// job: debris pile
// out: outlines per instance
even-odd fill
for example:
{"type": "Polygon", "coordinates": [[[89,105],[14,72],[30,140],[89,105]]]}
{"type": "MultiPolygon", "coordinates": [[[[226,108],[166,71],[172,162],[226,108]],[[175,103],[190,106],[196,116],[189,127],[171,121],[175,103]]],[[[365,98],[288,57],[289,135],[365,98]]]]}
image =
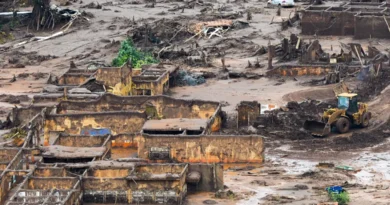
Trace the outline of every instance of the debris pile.
{"type": "Polygon", "coordinates": [[[385,67],[381,69],[379,67],[375,73],[375,68],[371,67],[368,72],[369,72],[369,76],[365,79],[364,79],[362,83],[358,88],[357,92],[362,100],[365,101],[372,99],[381,93],[383,89],[390,85],[390,67],[385,67]]]}
{"type": "Polygon", "coordinates": [[[13,140],[13,143],[16,145],[14,146],[20,147],[24,142],[27,135],[27,131],[25,129],[19,128],[12,128],[10,132],[4,135],[4,139],[9,140],[13,140]]]}
{"type": "Polygon", "coordinates": [[[338,139],[336,143],[341,143],[346,145],[347,146],[356,147],[354,148],[371,146],[382,142],[387,138],[390,137],[390,118],[388,121],[379,127],[375,129],[371,130],[362,130],[358,132],[353,132],[351,137],[349,138],[342,138],[338,139]]]}
{"type": "Polygon", "coordinates": [[[18,95],[20,96],[10,95],[9,95],[4,94],[0,95],[0,102],[4,102],[12,104],[18,104],[22,102],[26,102],[30,100],[28,96],[26,95],[18,95]]]}
{"type": "Polygon", "coordinates": [[[179,70],[177,75],[176,78],[175,85],[180,86],[193,86],[202,84],[206,82],[206,81],[202,74],[198,73],[191,73],[185,70],[179,70]]]}
{"type": "MultiPolygon", "coordinates": [[[[161,47],[169,46],[171,43],[181,41],[192,36],[187,30],[185,24],[180,23],[179,19],[162,19],[150,24],[146,23],[132,30],[129,34],[132,38],[134,42],[137,47],[141,47],[143,48],[156,46],[161,47]]],[[[180,17],[180,20],[183,21],[182,17],[180,17]]]]}
{"type": "MultiPolygon", "coordinates": [[[[81,14],[77,11],[76,11],[68,9],[62,9],[57,6],[53,4],[51,4],[51,0],[43,0],[39,1],[34,1],[34,5],[32,13],[32,18],[29,26],[37,31],[43,29],[54,29],[56,25],[57,24],[64,20],[70,21],[71,22],[78,17],[81,14]]],[[[72,24],[70,23],[66,24],[70,26],[72,24]]]]}
{"type": "Polygon", "coordinates": [[[295,102],[289,102],[286,107],[266,112],[265,114],[258,117],[254,125],[254,126],[258,128],[258,133],[267,136],[274,136],[279,138],[295,140],[308,138],[312,139],[311,133],[310,133],[303,129],[303,125],[306,120],[320,120],[321,115],[324,109],[325,109],[332,105],[328,103],[312,100],[299,103],[295,102]]]}
{"type": "Polygon", "coordinates": [[[14,51],[10,51],[3,53],[7,56],[4,58],[8,60],[1,63],[0,62],[0,66],[4,68],[4,67],[19,68],[24,68],[25,66],[34,65],[39,65],[43,62],[52,59],[57,58],[57,56],[51,55],[40,55],[36,52],[25,52],[18,50],[12,50],[14,51]]]}

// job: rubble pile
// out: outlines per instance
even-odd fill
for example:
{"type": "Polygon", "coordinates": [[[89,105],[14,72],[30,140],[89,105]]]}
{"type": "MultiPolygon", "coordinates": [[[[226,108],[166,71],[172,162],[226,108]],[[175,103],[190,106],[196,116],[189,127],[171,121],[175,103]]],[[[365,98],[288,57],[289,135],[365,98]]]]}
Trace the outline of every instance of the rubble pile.
{"type": "Polygon", "coordinates": [[[51,3],[51,0],[42,0],[40,1],[34,1],[32,16],[29,26],[33,29],[37,31],[44,29],[49,29],[53,30],[56,26],[62,22],[67,22],[66,24],[68,28],[72,24],[75,19],[77,19],[80,14],[78,11],[69,9],[63,9],[51,3]]]}
{"type": "MultiPolygon", "coordinates": [[[[363,82],[357,88],[357,92],[363,101],[367,101],[372,99],[381,93],[383,89],[390,85],[390,70],[387,66],[387,68],[383,68],[377,71],[377,73],[372,73],[365,79],[363,79],[363,82]]],[[[374,72],[376,71],[371,71],[374,72]]]]}
{"type": "Polygon", "coordinates": [[[183,21],[183,17],[173,19],[162,19],[152,23],[145,23],[137,27],[129,32],[129,34],[132,38],[134,42],[137,46],[145,48],[146,47],[155,47],[155,46],[163,48],[163,47],[168,46],[172,43],[179,42],[191,37],[191,33],[187,31],[185,24],[179,23],[183,21]]]}
{"type": "Polygon", "coordinates": [[[179,70],[175,80],[175,85],[180,86],[193,86],[202,84],[206,82],[206,81],[202,74],[198,73],[191,73],[187,71],[183,70],[179,70]]]}
{"type": "Polygon", "coordinates": [[[390,137],[390,118],[388,121],[379,127],[375,129],[371,130],[358,132],[354,132],[350,138],[346,140],[345,144],[348,146],[349,144],[352,146],[356,147],[361,144],[361,147],[365,147],[375,145],[380,143],[384,141],[385,139],[390,137]]]}
{"type": "Polygon", "coordinates": [[[30,100],[28,96],[26,95],[18,95],[20,96],[11,95],[1,94],[0,97],[0,102],[6,102],[12,104],[18,104],[22,102],[26,102],[30,100]]]}
{"type": "Polygon", "coordinates": [[[3,54],[8,56],[4,58],[7,60],[2,63],[0,61],[0,66],[3,67],[10,66],[8,67],[20,68],[24,68],[25,66],[34,65],[39,65],[43,62],[52,59],[57,58],[57,56],[53,55],[40,55],[36,52],[26,52],[18,50],[14,50],[12,51],[7,51],[7,53],[3,53],[3,54]]]}
{"type": "Polygon", "coordinates": [[[268,111],[263,115],[259,117],[255,123],[254,121],[254,126],[258,128],[258,134],[286,139],[296,140],[305,139],[312,139],[312,134],[303,129],[303,125],[306,120],[317,120],[317,121],[321,119],[321,115],[325,109],[331,106],[335,106],[335,105],[319,101],[311,100],[299,103],[295,102],[289,102],[286,107],[270,111],[268,111]]]}

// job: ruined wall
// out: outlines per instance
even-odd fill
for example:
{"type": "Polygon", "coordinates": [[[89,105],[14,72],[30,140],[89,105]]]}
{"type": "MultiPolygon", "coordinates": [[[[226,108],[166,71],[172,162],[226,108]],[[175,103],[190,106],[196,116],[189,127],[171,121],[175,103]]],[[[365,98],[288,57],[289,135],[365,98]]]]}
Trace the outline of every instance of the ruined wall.
{"type": "Polygon", "coordinates": [[[116,96],[111,94],[107,94],[95,101],[82,102],[70,101],[64,101],[59,104],[57,110],[58,114],[81,112],[96,112],[109,111],[130,110],[143,112],[149,107],[155,109],[159,117],[167,119],[172,118],[196,118],[207,119],[211,117],[215,112],[219,111],[219,103],[217,102],[196,100],[185,100],[172,98],[165,96],[156,96],[148,97],[142,96],[124,97],[116,96]]]}
{"type": "Polygon", "coordinates": [[[93,73],[69,73],[61,76],[58,80],[58,85],[80,85],[86,81],[93,73]]]}
{"type": "Polygon", "coordinates": [[[12,111],[12,119],[11,119],[14,124],[14,126],[24,125],[28,123],[31,119],[39,113],[41,112],[44,107],[45,106],[28,106],[30,107],[22,108],[13,108],[12,111]]]}
{"type": "MultiPolygon", "coordinates": [[[[65,99],[64,93],[51,93],[49,94],[42,94],[34,95],[33,100],[34,105],[39,105],[40,107],[40,104],[47,106],[56,106],[57,104],[65,99]]],[[[97,99],[102,95],[98,93],[80,94],[69,94],[69,92],[66,96],[66,100],[78,101],[83,102],[89,101],[97,99]]]]}
{"type": "Polygon", "coordinates": [[[131,84],[131,77],[132,73],[131,69],[125,66],[123,67],[115,67],[99,68],[96,73],[96,80],[103,83],[106,86],[114,87],[117,83],[120,83],[131,84]]]}
{"type": "Polygon", "coordinates": [[[132,204],[136,204],[135,200],[134,195],[140,192],[145,194],[144,200],[142,204],[148,202],[152,204],[158,203],[156,201],[156,195],[160,192],[169,191],[173,191],[175,198],[183,198],[185,194],[181,192],[185,186],[185,184],[182,184],[180,180],[134,180],[130,178],[105,178],[85,177],[82,184],[84,192],[83,195],[83,202],[88,203],[115,203],[132,204]]]}
{"type": "Polygon", "coordinates": [[[7,198],[7,196],[12,188],[19,184],[23,181],[25,177],[28,173],[27,171],[7,171],[7,172],[3,174],[1,179],[0,186],[0,204],[4,204],[7,198]]]}
{"type": "Polygon", "coordinates": [[[103,143],[107,140],[107,136],[83,136],[79,135],[75,136],[70,135],[60,134],[56,141],[55,141],[54,145],[59,145],[73,147],[99,147],[103,146],[103,143]]]}
{"type": "Polygon", "coordinates": [[[135,173],[145,173],[158,174],[173,173],[178,174],[182,174],[182,172],[186,170],[185,165],[181,164],[182,165],[174,164],[149,164],[147,165],[139,165],[135,167],[135,173]]]}
{"type": "Polygon", "coordinates": [[[32,177],[28,179],[25,189],[33,189],[50,190],[54,188],[59,189],[65,190],[72,189],[75,184],[77,183],[78,179],[73,177],[58,177],[44,178],[40,178],[32,177]]]}
{"type": "Polygon", "coordinates": [[[130,172],[132,171],[132,169],[124,168],[123,169],[119,168],[110,168],[106,169],[92,169],[88,170],[88,176],[90,176],[100,178],[123,178],[129,176],[130,172]]]}
{"type": "Polygon", "coordinates": [[[268,71],[267,74],[269,76],[277,75],[280,76],[280,75],[285,76],[293,76],[314,75],[324,75],[332,71],[333,67],[329,65],[318,65],[312,64],[314,65],[298,65],[294,66],[290,65],[285,65],[277,67],[276,67],[272,70],[268,71]]]}
{"type": "MultiPolygon", "coordinates": [[[[364,15],[357,15],[355,18],[355,38],[359,39],[368,38],[390,38],[390,32],[386,23],[384,19],[384,16],[364,15]]],[[[386,20],[390,25],[390,16],[386,16],[386,20]]]]}
{"type": "Polygon", "coordinates": [[[170,136],[166,135],[162,136],[152,136],[144,135],[139,142],[138,155],[141,158],[148,159],[150,150],[153,147],[170,147],[170,155],[171,159],[177,162],[186,162],[223,163],[262,163],[263,161],[264,145],[262,136],[216,136],[212,135],[208,136],[170,136]]]}
{"type": "MultiPolygon", "coordinates": [[[[326,11],[321,11],[304,10],[302,13],[302,21],[301,19],[302,33],[304,35],[315,35],[313,34],[322,35],[354,35],[354,22],[355,24],[354,17],[355,13],[351,12],[333,11],[331,9],[336,9],[341,10],[344,8],[331,8],[330,10],[326,11]]],[[[322,9],[327,9],[326,7],[322,9]]]]}
{"type": "Polygon", "coordinates": [[[8,164],[7,168],[10,170],[14,170],[21,169],[23,165],[23,159],[24,155],[23,154],[23,150],[19,149],[17,153],[14,155],[12,155],[16,152],[13,150],[7,150],[7,154],[11,156],[9,157],[13,157],[12,158],[8,164]]]}
{"type": "Polygon", "coordinates": [[[85,203],[115,203],[126,204],[131,201],[131,192],[128,184],[126,179],[120,178],[122,179],[114,178],[116,179],[108,178],[83,178],[83,196],[82,201],[85,203]]]}
{"type": "Polygon", "coordinates": [[[140,111],[144,111],[146,106],[145,104],[151,102],[157,104],[162,103],[162,99],[155,97],[150,98],[141,96],[133,97],[122,97],[107,93],[99,98],[95,100],[91,100],[87,102],[67,101],[62,101],[57,107],[57,113],[62,114],[68,113],[89,112],[117,111],[125,110],[140,111]],[[85,105],[88,104],[88,106],[85,105]]]}
{"type": "Polygon", "coordinates": [[[192,118],[208,119],[216,113],[220,111],[219,103],[215,102],[206,101],[192,100],[186,101],[188,100],[182,100],[170,98],[164,98],[164,104],[158,107],[156,107],[159,112],[165,118],[187,118],[194,119],[192,118]]]}
{"type": "Polygon", "coordinates": [[[80,134],[83,129],[102,128],[109,128],[112,134],[127,133],[136,133],[140,131],[146,119],[146,115],[144,113],[123,111],[124,112],[109,112],[95,113],[73,114],[68,114],[50,115],[46,116],[44,128],[44,135],[45,139],[49,139],[49,132],[52,131],[64,132],[72,135],[76,135],[80,134]]]}
{"type": "Polygon", "coordinates": [[[5,170],[8,164],[9,163],[1,162],[0,165],[0,170],[5,170]]]}
{"type": "Polygon", "coordinates": [[[112,147],[121,147],[126,148],[130,147],[134,148],[138,147],[138,143],[140,139],[141,136],[138,134],[119,134],[111,137],[112,141],[112,147]]]}
{"type": "Polygon", "coordinates": [[[193,172],[195,171],[200,173],[201,174],[201,178],[199,183],[195,184],[188,183],[187,187],[189,192],[204,191],[216,191],[220,189],[224,189],[223,172],[223,165],[221,164],[199,164],[191,163],[193,164],[189,164],[189,168],[188,173],[193,172]]]}
{"type": "Polygon", "coordinates": [[[34,170],[33,175],[35,177],[64,177],[68,176],[68,175],[65,169],[61,168],[38,168],[34,170]]]}
{"type": "Polygon", "coordinates": [[[255,101],[251,102],[246,101],[242,101],[237,107],[238,116],[237,117],[237,126],[239,127],[252,125],[250,124],[255,121],[258,116],[260,116],[260,105],[259,103],[255,101]]]}
{"type": "Polygon", "coordinates": [[[73,190],[71,191],[70,192],[69,197],[67,199],[64,204],[65,205],[79,205],[84,204],[80,202],[81,200],[81,196],[80,198],[81,191],[77,190],[73,190]]]}
{"type": "Polygon", "coordinates": [[[19,152],[19,150],[17,149],[0,149],[0,161],[1,165],[5,165],[4,169],[11,161],[12,161],[19,152]]]}
{"type": "Polygon", "coordinates": [[[167,88],[166,87],[164,91],[164,87],[165,83],[168,87],[169,85],[169,75],[170,74],[166,73],[157,80],[151,81],[147,81],[144,77],[145,80],[141,80],[144,79],[142,78],[133,77],[133,86],[132,93],[133,95],[137,95],[137,90],[151,90],[151,94],[152,96],[159,95],[163,95],[165,90],[166,92],[167,90],[167,88]]]}
{"type": "Polygon", "coordinates": [[[117,190],[121,190],[125,191],[131,189],[131,185],[126,178],[109,178],[101,177],[103,178],[88,177],[84,177],[83,180],[82,186],[83,190],[93,190],[104,191],[117,190]]]}

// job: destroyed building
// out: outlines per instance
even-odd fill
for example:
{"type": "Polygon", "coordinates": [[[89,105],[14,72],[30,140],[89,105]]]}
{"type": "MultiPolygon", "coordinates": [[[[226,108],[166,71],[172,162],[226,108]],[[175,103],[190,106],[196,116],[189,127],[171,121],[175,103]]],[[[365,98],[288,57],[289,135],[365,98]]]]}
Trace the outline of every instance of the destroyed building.
{"type": "Polygon", "coordinates": [[[357,39],[372,38],[389,38],[389,26],[390,14],[388,10],[389,4],[385,2],[351,2],[342,4],[339,6],[309,6],[302,11],[302,16],[301,23],[303,35],[322,35],[343,36],[350,35],[357,39]]]}
{"type": "Polygon", "coordinates": [[[98,203],[103,204],[116,203],[141,204],[145,203],[154,204],[164,203],[173,204],[182,204],[187,194],[198,191],[215,191],[223,188],[223,167],[221,163],[262,163],[264,159],[264,145],[262,137],[255,135],[247,136],[209,135],[222,128],[221,103],[209,101],[177,99],[165,96],[119,96],[107,93],[97,98],[81,98],[63,99],[56,105],[53,101],[45,108],[40,100],[23,109],[14,108],[12,119],[22,127],[34,127],[35,132],[29,131],[24,141],[24,148],[14,148],[8,152],[4,151],[4,165],[1,182],[6,184],[15,177],[18,179],[2,190],[1,200],[6,204],[79,204],[98,203]],[[135,155],[139,158],[127,158],[135,155]]]}
{"type": "Polygon", "coordinates": [[[169,88],[170,73],[174,73],[177,68],[157,69],[135,70],[125,64],[123,67],[101,67],[94,70],[84,70],[75,68],[71,68],[66,72],[55,80],[52,83],[58,86],[57,91],[62,90],[68,91],[74,88],[85,88],[91,92],[103,92],[107,91],[121,96],[144,95],[150,96],[157,95],[161,95],[167,93],[169,88]]]}

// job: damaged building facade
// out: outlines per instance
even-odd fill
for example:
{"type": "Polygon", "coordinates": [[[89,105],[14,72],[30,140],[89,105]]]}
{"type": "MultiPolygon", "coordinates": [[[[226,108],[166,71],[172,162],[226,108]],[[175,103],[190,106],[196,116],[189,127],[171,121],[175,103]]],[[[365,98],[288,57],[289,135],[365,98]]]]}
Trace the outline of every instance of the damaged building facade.
{"type": "Polygon", "coordinates": [[[128,64],[121,67],[100,67],[94,70],[83,70],[72,67],[62,75],[58,77],[53,77],[50,82],[68,91],[74,88],[84,88],[92,92],[105,92],[107,91],[114,94],[122,96],[143,95],[149,96],[165,94],[169,88],[170,73],[174,73],[178,68],[134,70],[128,64]]]}
{"type": "Polygon", "coordinates": [[[330,6],[326,7],[322,6],[309,6],[302,11],[302,16],[301,23],[303,35],[322,35],[343,36],[350,35],[357,39],[374,38],[390,38],[389,23],[390,19],[389,6],[388,2],[351,2],[342,4],[339,6],[330,6]]]}
{"type": "MultiPolygon", "coordinates": [[[[22,109],[15,108],[12,112],[12,121],[29,132],[23,142],[23,147],[0,151],[3,165],[1,179],[1,204],[17,205],[28,204],[108,204],[114,203],[133,204],[183,204],[186,195],[200,191],[215,191],[223,189],[223,163],[252,163],[261,164],[264,160],[264,146],[263,137],[256,135],[214,135],[224,123],[222,107],[220,103],[210,101],[177,99],[166,96],[120,96],[108,93],[90,93],[97,96],[63,98],[49,97],[45,104],[44,96],[37,97],[30,106],[22,109]]],[[[148,75],[153,73],[143,72],[148,75]]]]}

